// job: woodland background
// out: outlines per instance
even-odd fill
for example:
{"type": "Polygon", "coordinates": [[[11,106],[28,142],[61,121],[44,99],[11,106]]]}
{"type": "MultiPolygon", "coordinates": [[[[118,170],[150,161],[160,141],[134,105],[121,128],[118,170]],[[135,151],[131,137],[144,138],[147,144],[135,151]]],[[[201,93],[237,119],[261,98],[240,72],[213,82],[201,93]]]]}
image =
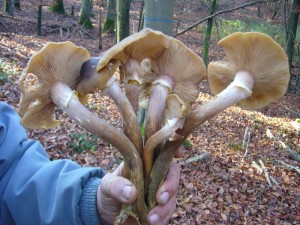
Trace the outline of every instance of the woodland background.
{"type": "MultiPolygon", "coordinates": [[[[177,208],[169,224],[300,224],[300,175],[299,168],[300,138],[299,55],[300,55],[298,31],[294,36],[293,57],[291,64],[291,89],[284,97],[257,111],[247,111],[232,107],[200,126],[181,147],[183,151],[183,156],[175,160],[181,167],[181,179],[177,200],[177,208]],[[210,156],[205,160],[200,160],[194,157],[205,153],[210,156]]],[[[59,42],[68,40],[89,50],[92,56],[96,56],[116,43],[116,36],[113,31],[102,32],[103,27],[107,13],[107,1],[94,1],[90,16],[92,28],[79,23],[83,1],[64,1],[64,13],[51,12],[51,5],[59,1],[20,1],[21,11],[15,7],[13,11],[5,12],[4,1],[0,1],[1,10],[0,15],[0,100],[6,102],[17,110],[20,96],[18,80],[30,57],[49,41],[59,42]],[[42,8],[41,21],[41,30],[37,29],[38,8],[42,8]]],[[[230,11],[213,17],[213,26],[209,44],[209,61],[221,59],[225,53],[217,44],[218,40],[235,31],[260,31],[270,35],[286,49],[287,20],[292,11],[299,12],[292,4],[299,1],[284,0],[267,2],[262,1],[258,4],[240,8],[238,7],[251,2],[242,0],[238,1],[218,0],[215,12],[230,11]]],[[[28,130],[29,137],[38,140],[43,144],[52,160],[61,159],[70,159],[76,161],[83,166],[99,166],[109,171],[116,167],[122,160],[122,156],[107,143],[83,130],[62,112],[58,110],[55,116],[66,121],[57,128],[49,130],[28,130]]],[[[207,27],[206,17],[210,15],[211,1],[179,0],[174,2],[174,11],[173,34],[198,55],[202,56],[207,27]],[[204,20],[196,26],[190,28],[194,23],[204,20]],[[181,35],[175,35],[183,31],[181,35]]],[[[121,129],[121,117],[114,103],[102,92],[90,97],[87,107],[113,125],[121,129]]],[[[132,0],[129,13],[129,34],[139,31],[140,12],[144,1],[132,0]]],[[[201,91],[197,103],[203,103],[212,98],[208,84],[205,80],[200,86],[201,91]]]]}

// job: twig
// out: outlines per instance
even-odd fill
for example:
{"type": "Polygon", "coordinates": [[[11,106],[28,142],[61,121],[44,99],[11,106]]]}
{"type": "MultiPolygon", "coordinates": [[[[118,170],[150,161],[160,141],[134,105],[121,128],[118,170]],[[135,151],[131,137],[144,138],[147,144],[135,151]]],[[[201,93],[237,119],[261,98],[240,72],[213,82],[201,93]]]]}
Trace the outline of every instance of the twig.
{"type": "Polygon", "coordinates": [[[192,157],[186,160],[187,163],[190,163],[198,161],[203,162],[211,156],[212,155],[208,152],[205,152],[201,154],[194,157],[192,157]]]}
{"type": "Polygon", "coordinates": [[[249,130],[249,127],[247,126],[245,131],[244,136],[242,147],[242,148],[245,152],[243,157],[242,159],[243,161],[245,157],[246,157],[248,153],[248,147],[250,140],[251,134],[249,130]]]}
{"type": "Polygon", "coordinates": [[[175,37],[185,33],[186,32],[190,30],[200,24],[206,21],[207,20],[217,16],[218,15],[231,12],[236,10],[242,8],[254,5],[259,3],[274,2],[279,0],[262,0],[260,1],[256,1],[248,3],[232,8],[233,9],[223,10],[219,11],[209,16],[208,16],[201,20],[193,24],[189,27],[182,31],[173,35],[175,37]]]}
{"type": "Polygon", "coordinates": [[[268,170],[265,166],[262,160],[260,158],[259,163],[261,164],[261,168],[262,168],[266,179],[267,179],[268,182],[270,187],[272,187],[274,183],[277,187],[278,186],[278,182],[269,174],[268,170]]]}
{"type": "Polygon", "coordinates": [[[259,174],[263,174],[264,172],[265,177],[268,182],[270,187],[274,186],[273,185],[273,184],[277,186],[279,186],[278,182],[269,174],[268,170],[265,166],[262,160],[259,160],[260,165],[256,162],[254,161],[253,160],[251,165],[255,168],[256,168],[259,174]]]}
{"type": "Polygon", "coordinates": [[[273,135],[269,129],[267,129],[266,134],[269,138],[274,140],[280,143],[283,149],[287,151],[289,155],[290,158],[296,161],[300,162],[300,155],[296,152],[294,151],[287,145],[277,137],[273,135]]]}
{"type": "Polygon", "coordinates": [[[263,172],[263,169],[258,165],[256,161],[252,161],[252,164],[251,164],[255,169],[256,167],[257,172],[260,174],[264,173],[263,172]]]}
{"type": "Polygon", "coordinates": [[[278,162],[290,170],[294,171],[300,174],[300,168],[295,166],[290,165],[280,160],[277,160],[277,162],[278,162]]]}
{"type": "Polygon", "coordinates": [[[79,28],[80,30],[81,31],[93,39],[95,39],[96,41],[97,38],[88,32],[81,26],[77,24],[74,22],[73,21],[73,25],[79,28]]]}

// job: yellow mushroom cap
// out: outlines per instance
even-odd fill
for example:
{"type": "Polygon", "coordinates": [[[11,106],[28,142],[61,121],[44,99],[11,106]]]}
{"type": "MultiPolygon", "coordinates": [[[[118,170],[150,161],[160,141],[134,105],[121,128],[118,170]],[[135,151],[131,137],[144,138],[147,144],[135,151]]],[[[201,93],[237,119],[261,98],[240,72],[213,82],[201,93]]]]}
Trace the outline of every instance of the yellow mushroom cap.
{"type": "Polygon", "coordinates": [[[238,104],[241,108],[248,109],[257,109],[267,105],[274,100],[283,96],[286,92],[290,77],[288,59],[282,47],[269,36],[265,34],[257,32],[245,32],[247,33],[236,32],[219,41],[218,44],[225,48],[226,56],[224,60],[215,62],[211,62],[208,66],[208,79],[212,93],[216,95],[226,88],[233,80],[237,72],[241,71],[245,71],[251,74],[254,79],[254,85],[251,96],[239,102],[238,104]]]}
{"type": "Polygon", "coordinates": [[[75,89],[79,80],[81,65],[90,58],[90,54],[86,49],[77,46],[70,42],[64,42],[54,43],[52,42],[47,44],[38,52],[32,56],[22,73],[19,82],[22,93],[18,112],[22,118],[21,122],[25,127],[34,129],[37,128],[50,128],[59,125],[59,122],[53,118],[53,113],[55,105],[52,102],[50,95],[51,86],[58,82],[65,82],[71,89],[75,89]],[[32,84],[26,82],[26,80],[31,74],[36,77],[36,81],[32,84]]]}
{"type": "Polygon", "coordinates": [[[153,29],[146,28],[137,33],[131,35],[119,42],[108,50],[102,54],[97,67],[98,72],[106,66],[113,59],[118,60],[122,63],[126,63],[130,58],[136,59],[137,61],[141,61],[145,58],[157,58],[165,49],[168,44],[168,39],[162,32],[151,30],[153,29]]]}
{"type": "Polygon", "coordinates": [[[96,59],[92,61],[87,64],[83,66],[86,68],[81,71],[81,79],[79,84],[76,90],[81,94],[94,93],[97,89],[101,89],[104,84],[113,76],[117,69],[117,68],[121,67],[120,72],[122,76],[121,79],[126,79],[123,67],[131,58],[139,62],[145,58],[155,58],[162,54],[165,49],[169,39],[161,32],[152,30],[147,28],[137,33],[131,35],[122,40],[106,51],[102,53],[97,59],[97,64],[94,68],[90,68],[96,61],[96,59]]]}
{"type": "Polygon", "coordinates": [[[186,104],[190,104],[196,101],[199,93],[199,86],[200,82],[206,78],[206,68],[204,63],[202,59],[180,41],[172,37],[168,37],[170,40],[169,44],[164,52],[158,58],[154,59],[145,59],[142,63],[142,67],[145,74],[143,77],[143,82],[144,90],[149,90],[154,81],[161,75],[166,75],[170,76],[173,80],[173,90],[168,90],[179,96],[186,104]]]}

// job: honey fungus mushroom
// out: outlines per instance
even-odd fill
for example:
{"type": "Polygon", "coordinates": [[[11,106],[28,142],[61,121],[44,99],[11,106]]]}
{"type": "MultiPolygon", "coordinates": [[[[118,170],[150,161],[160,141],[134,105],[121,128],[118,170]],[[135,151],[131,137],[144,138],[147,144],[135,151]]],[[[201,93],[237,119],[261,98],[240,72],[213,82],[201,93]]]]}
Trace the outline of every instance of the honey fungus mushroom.
{"type": "MultiPolygon", "coordinates": [[[[284,51],[274,40],[265,34],[254,32],[242,33],[238,32],[230,35],[222,40],[218,43],[226,49],[226,58],[222,61],[210,63],[208,67],[208,80],[213,93],[217,94],[215,97],[201,105],[197,105],[189,114],[182,129],[177,129],[177,134],[186,138],[199,126],[203,123],[229,107],[238,104],[238,106],[248,109],[256,109],[266,105],[275,99],[279,98],[284,95],[288,85],[290,75],[288,61],[284,51]]],[[[154,163],[151,174],[151,183],[149,189],[152,193],[149,193],[149,202],[155,202],[155,193],[164,177],[174,155],[182,142],[180,139],[173,141],[167,141],[154,163]]]]}
{"type": "Polygon", "coordinates": [[[206,78],[206,68],[201,58],[188,48],[181,42],[171,37],[167,37],[170,39],[169,44],[164,52],[157,59],[145,59],[142,63],[142,67],[144,72],[143,81],[143,86],[144,98],[149,98],[149,102],[147,111],[146,128],[145,130],[146,134],[146,141],[158,130],[160,129],[163,122],[163,113],[167,96],[172,93],[177,95],[188,105],[196,101],[199,93],[199,83],[206,78]]]}
{"type": "MultiPolygon", "coordinates": [[[[64,111],[80,125],[88,131],[94,134],[113,145],[122,153],[125,165],[130,165],[129,178],[141,193],[144,193],[143,172],[142,162],[135,147],[129,139],[120,131],[92,113],[86,108],[80,102],[75,89],[79,81],[81,68],[82,64],[90,58],[89,53],[84,48],[76,46],[70,42],[62,42],[60,43],[49,43],[37,53],[31,57],[26,68],[23,72],[20,79],[20,86],[22,90],[22,96],[20,102],[19,114],[22,118],[23,125],[28,128],[48,128],[56,126],[60,123],[53,119],[53,113],[56,106],[64,111]],[[37,82],[30,86],[25,85],[26,78],[32,74],[37,77],[37,82]]],[[[145,225],[146,221],[147,209],[145,205],[143,195],[140,195],[136,203],[136,213],[145,225]]]]}
{"type": "Polygon", "coordinates": [[[221,61],[211,62],[208,67],[208,79],[212,93],[215,95],[219,93],[227,87],[234,79],[236,75],[240,76],[240,72],[246,74],[241,76],[246,76],[250,75],[249,79],[252,79],[253,84],[253,88],[249,87],[243,87],[245,91],[251,92],[251,95],[247,98],[239,101],[238,106],[244,109],[257,109],[267,105],[271,102],[283,96],[286,92],[289,81],[289,69],[287,57],[282,47],[269,36],[265,34],[257,32],[250,32],[244,33],[238,32],[230,35],[219,41],[218,44],[224,48],[226,52],[226,57],[221,61]]]}

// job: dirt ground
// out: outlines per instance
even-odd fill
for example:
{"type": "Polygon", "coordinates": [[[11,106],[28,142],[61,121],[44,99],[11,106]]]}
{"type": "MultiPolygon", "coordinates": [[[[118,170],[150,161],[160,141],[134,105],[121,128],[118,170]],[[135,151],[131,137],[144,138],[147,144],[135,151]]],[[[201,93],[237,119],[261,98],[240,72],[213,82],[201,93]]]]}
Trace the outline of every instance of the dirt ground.
{"type": "MultiPolygon", "coordinates": [[[[194,225],[199,224],[300,224],[300,177],[298,173],[283,166],[282,162],[299,167],[299,162],[291,159],[288,152],[281,145],[280,140],[294,151],[300,154],[300,130],[294,126],[296,119],[300,117],[300,95],[290,94],[257,111],[250,111],[242,110],[236,107],[231,107],[205,123],[195,130],[189,138],[192,146],[182,146],[183,156],[173,160],[181,166],[181,177],[177,200],[177,208],[172,217],[170,224],[194,225]],[[264,174],[259,172],[253,164],[262,160],[270,175],[278,183],[270,186],[264,174]],[[250,137],[247,156],[241,147],[244,139],[244,134],[247,127],[250,132],[250,137]],[[187,161],[192,157],[199,155],[207,151],[212,155],[204,162],[197,161],[193,162],[187,161]],[[271,139],[267,136],[270,132],[279,139],[271,139]]],[[[30,57],[49,41],[59,42],[68,40],[87,49],[94,57],[114,45],[114,37],[110,34],[104,34],[102,41],[103,50],[99,50],[98,32],[97,27],[98,7],[94,8],[95,16],[93,20],[96,28],[92,30],[86,30],[76,24],[80,8],[80,1],[75,1],[75,16],[53,14],[44,6],[42,37],[35,36],[36,18],[36,8],[31,8],[28,2],[22,5],[22,11],[15,11],[14,19],[8,16],[0,17],[0,58],[11,70],[18,71],[17,75],[11,75],[8,82],[0,83],[0,100],[6,102],[17,109],[20,96],[20,90],[18,86],[18,79],[30,57]]],[[[69,145],[72,134],[84,132],[82,128],[66,117],[64,113],[58,110],[55,117],[64,121],[58,128],[47,130],[28,130],[29,137],[39,140],[45,146],[51,159],[73,159],[83,166],[99,166],[109,171],[122,161],[121,155],[105,141],[98,140],[96,149],[92,151],[86,150],[81,153],[70,151],[69,145]]],[[[208,6],[195,1],[177,1],[175,9],[175,22],[180,22],[178,32],[208,15],[208,6]]],[[[111,124],[121,129],[122,125],[122,118],[112,100],[102,93],[98,93],[90,97],[87,107],[96,114],[105,119],[111,124]]],[[[176,37],[201,57],[204,37],[197,29],[193,29],[176,37]]],[[[223,16],[229,18],[243,19],[247,17],[253,17],[256,6],[245,8],[223,16]]],[[[137,31],[140,2],[133,1],[131,13],[131,34],[137,31]]],[[[202,104],[212,98],[209,91],[208,81],[203,81],[200,86],[200,93],[196,104],[202,104]]],[[[218,40],[212,39],[210,60],[220,59],[224,54],[223,50],[216,44],[218,40]]],[[[225,5],[227,1],[221,1],[220,9],[234,7],[247,1],[225,5]]],[[[70,14],[72,0],[65,3],[66,13],[70,14]]],[[[258,20],[270,19],[268,13],[258,20]]]]}

